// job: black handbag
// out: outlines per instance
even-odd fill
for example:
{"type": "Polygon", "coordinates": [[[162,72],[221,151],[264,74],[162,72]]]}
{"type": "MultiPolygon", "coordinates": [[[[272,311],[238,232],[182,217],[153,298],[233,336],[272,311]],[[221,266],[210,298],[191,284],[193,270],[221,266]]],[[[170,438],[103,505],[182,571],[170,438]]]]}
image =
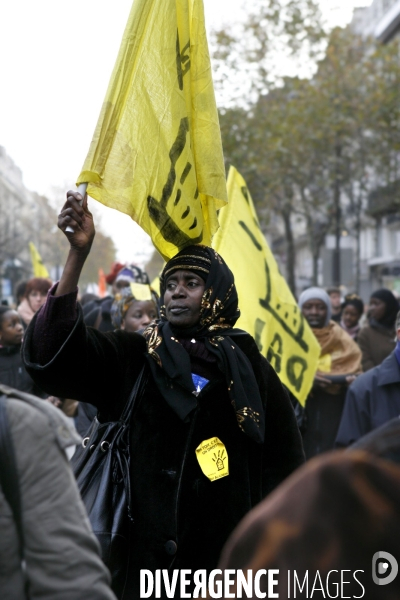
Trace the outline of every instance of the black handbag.
{"type": "Polygon", "coordinates": [[[132,519],[131,510],[129,435],[131,419],[134,407],[142,397],[148,377],[146,365],[144,365],[135,384],[121,416],[118,421],[101,423],[95,418],[82,443],[73,456],[71,462],[78,486],[94,532],[100,544],[102,560],[111,572],[112,588],[118,598],[122,598],[127,578],[130,554],[130,536],[132,519]]]}

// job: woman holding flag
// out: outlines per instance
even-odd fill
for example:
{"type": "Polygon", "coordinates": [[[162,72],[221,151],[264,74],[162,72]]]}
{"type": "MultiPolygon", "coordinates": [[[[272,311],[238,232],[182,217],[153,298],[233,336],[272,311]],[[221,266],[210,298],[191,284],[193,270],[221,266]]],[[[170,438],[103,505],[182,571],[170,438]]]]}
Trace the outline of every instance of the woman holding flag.
{"type": "Polygon", "coordinates": [[[38,384],[51,394],[87,401],[97,406],[99,421],[119,418],[143,365],[147,374],[144,395],[135,406],[130,423],[130,477],[133,514],[131,560],[127,575],[126,598],[140,597],[140,570],[174,569],[210,570],[216,567],[222,546],[241,518],[304,461],[301,439],[289,399],[273,369],[259,352],[252,336],[233,327],[240,314],[233,274],[215,251],[205,246],[189,246],[168,261],[161,275],[161,318],[148,326],[143,335],[121,331],[104,334],[85,326],[76,300],[79,277],[95,234],[92,216],[78,192],[69,192],[57,223],[70,242],[70,250],[61,281],[51,289],[45,305],[32,322],[25,339],[24,356],[28,371],[38,384]],[[65,232],[69,225],[75,232],[65,232]]]}

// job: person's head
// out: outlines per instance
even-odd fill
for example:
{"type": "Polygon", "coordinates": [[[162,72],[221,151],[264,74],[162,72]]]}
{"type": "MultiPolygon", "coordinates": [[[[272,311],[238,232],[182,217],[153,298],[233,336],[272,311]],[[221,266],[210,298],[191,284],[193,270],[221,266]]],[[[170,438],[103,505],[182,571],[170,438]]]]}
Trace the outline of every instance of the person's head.
{"type": "Polygon", "coordinates": [[[82,307],[95,300],[98,300],[99,298],[100,297],[95,294],[91,293],[87,293],[83,294],[80,300],[80,303],[82,307]]]}
{"type": "Polygon", "coordinates": [[[304,317],[312,328],[318,329],[328,326],[331,316],[331,308],[330,299],[327,293],[322,288],[312,287],[303,291],[299,298],[299,306],[304,317]]]}
{"type": "Polygon", "coordinates": [[[343,305],[342,316],[342,320],[346,328],[351,329],[354,327],[356,327],[363,313],[364,309],[364,305],[362,300],[355,294],[351,294],[345,297],[345,301],[343,305]]]}
{"type": "MultiPolygon", "coordinates": [[[[327,453],[308,462],[289,477],[263,501],[247,514],[231,535],[222,552],[218,569],[260,570],[279,569],[275,591],[282,598],[294,597],[295,575],[302,583],[307,573],[309,582],[322,582],[327,597],[364,597],[370,600],[392,600],[400,597],[400,576],[389,585],[376,586],[371,575],[371,566],[378,568],[379,562],[373,566],[373,558],[381,549],[397,558],[400,554],[400,470],[398,466],[363,451],[327,453]]],[[[267,592],[268,578],[261,579],[261,592],[267,592]]],[[[384,581],[386,575],[380,571],[374,574],[384,581]]]]}
{"type": "Polygon", "coordinates": [[[133,293],[130,286],[122,288],[115,298],[111,310],[111,319],[113,324],[116,329],[120,329],[129,332],[136,332],[146,328],[150,323],[158,318],[157,296],[150,286],[143,284],[138,284],[143,287],[143,299],[136,298],[133,293]]]}
{"type": "Polygon", "coordinates": [[[149,285],[150,283],[149,278],[146,272],[139,267],[135,265],[131,264],[122,267],[118,272],[112,285],[113,294],[115,295],[121,292],[125,288],[129,288],[131,283],[137,283],[145,285],[149,285]]]}
{"type": "Polygon", "coordinates": [[[15,294],[16,304],[17,306],[21,303],[25,296],[26,288],[28,282],[26,281],[21,281],[17,286],[15,290],[15,294]]]}
{"type": "Polygon", "coordinates": [[[24,331],[21,319],[17,312],[9,307],[5,306],[0,306],[0,345],[5,346],[12,346],[21,344],[23,336],[23,331],[24,331]]]}
{"type": "Polygon", "coordinates": [[[118,274],[124,266],[123,264],[118,262],[114,262],[111,267],[111,271],[105,276],[106,282],[107,284],[112,286],[113,288],[113,294],[115,295],[114,285],[115,281],[116,278],[118,274]]]}
{"type": "Polygon", "coordinates": [[[170,322],[173,327],[188,331],[194,330],[198,333],[211,326],[217,329],[226,329],[232,327],[240,316],[238,305],[238,298],[233,274],[219,254],[209,247],[198,245],[187,247],[166,263],[160,278],[161,302],[161,318],[170,322]]]}
{"type": "Polygon", "coordinates": [[[369,305],[368,316],[382,325],[388,328],[393,328],[395,324],[397,314],[399,310],[399,304],[392,292],[387,289],[384,288],[377,290],[371,294],[369,305]]]}
{"type": "Polygon", "coordinates": [[[330,299],[333,314],[337,314],[341,309],[341,292],[339,288],[334,287],[332,288],[328,288],[327,293],[330,299]]]}
{"type": "Polygon", "coordinates": [[[43,278],[33,278],[27,282],[25,293],[25,297],[27,300],[33,312],[37,312],[46,301],[47,294],[52,285],[50,280],[43,278]]]}
{"type": "Polygon", "coordinates": [[[397,341],[400,342],[400,311],[397,313],[395,327],[396,327],[396,331],[397,341]]]}

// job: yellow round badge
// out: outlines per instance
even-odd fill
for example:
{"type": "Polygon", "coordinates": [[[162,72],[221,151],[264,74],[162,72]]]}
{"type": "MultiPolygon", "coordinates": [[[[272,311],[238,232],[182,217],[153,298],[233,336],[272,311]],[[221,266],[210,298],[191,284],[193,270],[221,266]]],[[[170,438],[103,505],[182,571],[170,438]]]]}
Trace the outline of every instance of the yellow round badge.
{"type": "Polygon", "coordinates": [[[228,454],[225,446],[217,436],[204,441],[196,448],[196,456],[202,471],[211,481],[214,481],[229,475],[228,454]]]}

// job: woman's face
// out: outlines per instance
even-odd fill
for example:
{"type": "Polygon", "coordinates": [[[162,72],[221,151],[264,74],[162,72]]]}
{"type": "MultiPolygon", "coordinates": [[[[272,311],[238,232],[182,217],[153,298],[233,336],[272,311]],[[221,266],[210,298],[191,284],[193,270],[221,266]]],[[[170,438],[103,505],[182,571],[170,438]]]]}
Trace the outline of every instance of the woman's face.
{"type": "Polygon", "coordinates": [[[368,313],[369,317],[375,319],[376,321],[380,321],[384,318],[386,310],[386,303],[381,300],[377,298],[373,297],[370,300],[368,313]]]}
{"type": "Polygon", "coordinates": [[[130,332],[135,332],[145,328],[154,320],[157,319],[157,310],[154,302],[150,300],[144,301],[133,301],[130,305],[121,323],[121,329],[130,332]]]}
{"type": "Polygon", "coordinates": [[[114,296],[124,288],[128,287],[130,286],[130,282],[126,280],[122,279],[120,279],[112,284],[112,292],[114,296]]]}
{"type": "Polygon", "coordinates": [[[10,310],[5,313],[2,320],[0,328],[0,344],[4,346],[11,346],[21,344],[23,336],[23,326],[19,315],[15,310],[10,310]]]}
{"type": "Polygon", "coordinates": [[[349,329],[355,327],[358,323],[361,315],[357,309],[354,305],[347,305],[343,310],[342,315],[342,319],[345,326],[349,329]]]}
{"type": "Polygon", "coordinates": [[[32,310],[36,313],[46,301],[47,294],[44,294],[38,290],[33,290],[29,293],[28,298],[28,302],[32,310]]]}
{"type": "Polygon", "coordinates": [[[172,325],[183,328],[188,328],[192,327],[198,323],[200,319],[201,302],[205,288],[205,283],[203,279],[189,270],[176,270],[167,278],[166,285],[166,289],[164,295],[164,302],[166,310],[166,316],[168,320],[172,325]]]}

